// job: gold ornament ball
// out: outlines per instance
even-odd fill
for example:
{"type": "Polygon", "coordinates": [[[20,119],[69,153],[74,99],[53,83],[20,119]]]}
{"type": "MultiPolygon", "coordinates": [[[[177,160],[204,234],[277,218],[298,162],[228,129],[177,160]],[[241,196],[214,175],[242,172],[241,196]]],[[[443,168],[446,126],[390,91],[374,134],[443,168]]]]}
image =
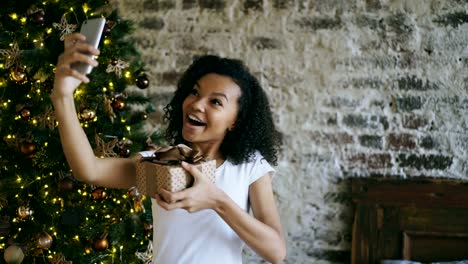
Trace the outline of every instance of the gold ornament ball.
{"type": "Polygon", "coordinates": [[[74,182],[69,178],[65,178],[61,180],[60,179],[58,186],[60,191],[72,191],[74,187],[74,182]]]}
{"type": "Polygon", "coordinates": [[[86,121],[89,121],[95,118],[96,114],[97,113],[93,110],[89,109],[85,108],[87,109],[83,109],[80,113],[80,118],[86,121]]]}
{"type": "Polygon", "coordinates": [[[96,200],[101,200],[105,198],[106,198],[107,194],[105,190],[106,189],[100,188],[96,188],[98,189],[93,190],[91,194],[93,199],[96,200]]]}
{"type": "Polygon", "coordinates": [[[122,110],[126,107],[126,104],[123,98],[117,97],[118,98],[114,98],[114,100],[112,102],[112,106],[114,109],[115,110],[121,111],[122,110]]]}
{"type": "Polygon", "coordinates": [[[21,248],[15,245],[10,245],[4,252],[4,260],[9,264],[21,264],[24,258],[24,254],[21,248]]]}
{"type": "Polygon", "coordinates": [[[149,81],[148,77],[145,73],[141,73],[136,79],[135,82],[138,88],[143,89],[145,89],[149,87],[149,81]]]}
{"type": "Polygon", "coordinates": [[[23,142],[20,146],[20,148],[21,152],[29,157],[33,157],[35,152],[36,152],[37,148],[37,147],[34,143],[30,142],[23,142]]]}
{"type": "Polygon", "coordinates": [[[31,111],[27,108],[26,107],[24,108],[20,111],[21,118],[24,119],[29,119],[31,116],[31,111]]]}
{"type": "Polygon", "coordinates": [[[94,242],[93,246],[96,251],[101,251],[107,249],[109,245],[109,243],[107,239],[108,238],[101,238],[103,239],[99,239],[94,242]]]}
{"type": "Polygon", "coordinates": [[[53,239],[48,233],[44,232],[42,232],[39,236],[38,241],[37,241],[39,246],[44,249],[48,249],[52,246],[53,240],[53,239]]]}
{"type": "Polygon", "coordinates": [[[27,82],[27,79],[26,74],[23,70],[19,69],[20,70],[16,69],[18,70],[12,70],[10,74],[10,78],[18,83],[23,83],[27,82]]]}
{"type": "Polygon", "coordinates": [[[21,220],[25,220],[31,216],[32,216],[34,212],[29,207],[25,206],[20,206],[18,209],[18,216],[21,220]]]}

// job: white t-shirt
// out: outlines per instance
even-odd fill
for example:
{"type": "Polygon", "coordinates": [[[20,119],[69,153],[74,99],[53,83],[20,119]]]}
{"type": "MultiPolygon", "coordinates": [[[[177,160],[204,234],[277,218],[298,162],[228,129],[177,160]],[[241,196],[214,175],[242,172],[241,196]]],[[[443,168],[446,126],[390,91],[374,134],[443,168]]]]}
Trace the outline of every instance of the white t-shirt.
{"type": "MultiPolygon", "coordinates": [[[[181,209],[167,211],[159,206],[153,198],[152,200],[153,232],[153,263],[162,264],[191,263],[199,263],[208,264],[212,263],[235,264],[242,264],[242,251],[244,243],[238,236],[215,211],[209,209],[191,213],[181,209]]],[[[275,172],[272,167],[258,151],[251,162],[235,165],[226,160],[221,166],[216,169],[216,185],[220,188],[245,211],[249,211],[248,198],[249,185],[269,172],[275,172]]],[[[152,150],[139,153],[144,156],[152,155],[152,150]]]]}

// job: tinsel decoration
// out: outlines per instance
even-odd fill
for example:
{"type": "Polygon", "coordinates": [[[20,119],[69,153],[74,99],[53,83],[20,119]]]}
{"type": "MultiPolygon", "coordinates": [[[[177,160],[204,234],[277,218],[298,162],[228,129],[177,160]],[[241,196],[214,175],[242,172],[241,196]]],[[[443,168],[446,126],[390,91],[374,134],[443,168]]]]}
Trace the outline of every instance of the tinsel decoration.
{"type": "Polygon", "coordinates": [[[0,49],[0,54],[3,58],[5,62],[4,63],[4,68],[8,69],[9,68],[16,65],[19,65],[19,60],[22,53],[22,51],[20,50],[17,42],[13,42],[13,44],[11,44],[11,49],[0,49]]]}
{"type": "Polygon", "coordinates": [[[66,14],[64,14],[61,19],[60,23],[55,23],[55,22],[52,24],[54,28],[58,29],[61,31],[60,34],[61,37],[60,38],[61,41],[64,41],[65,36],[73,32],[77,29],[77,25],[73,24],[69,24],[66,17],[66,14]]]}
{"type": "Polygon", "coordinates": [[[55,129],[56,124],[56,120],[53,108],[49,106],[48,106],[42,115],[40,115],[40,120],[42,120],[41,124],[40,122],[39,124],[41,128],[47,128],[52,131],[53,130],[55,129]]]}
{"type": "Polygon", "coordinates": [[[114,119],[115,119],[116,115],[113,109],[112,104],[113,101],[106,96],[104,96],[104,109],[105,111],[108,115],[111,122],[113,123],[114,119]]]}
{"type": "Polygon", "coordinates": [[[139,191],[136,187],[131,187],[128,192],[129,196],[133,199],[134,205],[134,210],[137,212],[145,212],[145,209],[143,204],[142,197],[139,191]]]}
{"type": "Polygon", "coordinates": [[[152,263],[153,253],[153,244],[151,240],[150,240],[148,244],[147,248],[145,252],[136,252],[135,255],[145,264],[150,264],[152,263]]]}
{"type": "Polygon", "coordinates": [[[130,65],[128,62],[123,61],[119,59],[115,60],[112,60],[108,65],[106,71],[108,73],[115,72],[116,75],[120,78],[122,74],[122,70],[126,68],[130,65]]]}

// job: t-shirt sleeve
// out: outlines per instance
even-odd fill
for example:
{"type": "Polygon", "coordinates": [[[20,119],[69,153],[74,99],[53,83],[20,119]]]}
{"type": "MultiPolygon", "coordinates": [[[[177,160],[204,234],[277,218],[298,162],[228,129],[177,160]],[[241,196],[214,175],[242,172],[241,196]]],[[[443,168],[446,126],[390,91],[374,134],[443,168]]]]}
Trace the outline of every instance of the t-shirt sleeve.
{"type": "Polygon", "coordinates": [[[275,170],[262,155],[258,152],[256,152],[255,155],[253,162],[252,160],[253,165],[252,172],[250,176],[249,185],[251,184],[260,178],[266,175],[267,173],[272,172],[272,176],[275,171],[275,170]]]}

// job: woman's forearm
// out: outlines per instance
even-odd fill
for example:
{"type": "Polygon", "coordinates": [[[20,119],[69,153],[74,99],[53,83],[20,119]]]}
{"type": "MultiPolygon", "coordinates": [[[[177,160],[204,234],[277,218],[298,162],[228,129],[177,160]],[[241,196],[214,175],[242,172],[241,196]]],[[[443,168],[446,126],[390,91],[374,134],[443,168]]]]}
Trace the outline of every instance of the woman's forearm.
{"type": "Polygon", "coordinates": [[[56,118],[59,124],[58,127],[63,150],[68,162],[76,177],[87,182],[93,182],[97,176],[96,175],[96,158],[87,137],[78,120],[73,97],[62,96],[62,97],[52,95],[51,98],[54,106],[56,118]]]}
{"type": "Polygon", "coordinates": [[[229,197],[225,194],[220,197],[218,202],[219,206],[214,209],[217,213],[238,235],[248,246],[266,260],[272,263],[280,263],[286,257],[286,250],[284,241],[280,232],[260,221],[243,210],[229,197]]]}

